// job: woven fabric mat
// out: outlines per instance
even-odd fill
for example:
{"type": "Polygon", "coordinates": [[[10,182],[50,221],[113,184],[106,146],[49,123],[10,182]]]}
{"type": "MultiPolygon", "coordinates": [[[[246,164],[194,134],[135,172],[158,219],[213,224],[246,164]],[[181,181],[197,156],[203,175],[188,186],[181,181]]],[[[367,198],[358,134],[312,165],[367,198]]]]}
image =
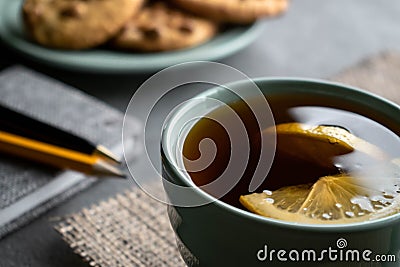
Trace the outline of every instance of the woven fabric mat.
{"type": "Polygon", "coordinates": [[[400,52],[385,52],[377,56],[367,59],[361,62],[357,65],[346,70],[331,79],[332,80],[362,88],[369,91],[384,97],[396,103],[400,104],[400,52]]]}
{"type": "MultiPolygon", "coordinates": [[[[57,225],[55,227],[72,249],[92,266],[105,267],[130,266],[185,266],[178,253],[172,229],[170,228],[165,205],[154,200],[135,187],[130,191],[115,197],[70,216],[57,225]]],[[[384,53],[376,57],[366,60],[336,76],[333,80],[359,87],[364,88],[400,104],[400,53],[391,53],[384,53]]]]}
{"type": "MultiPolygon", "coordinates": [[[[92,266],[99,267],[158,266],[186,266],[180,257],[176,247],[175,240],[166,212],[166,207],[137,188],[119,195],[70,216],[54,227],[63,237],[73,250],[92,266]]],[[[153,185],[159,190],[163,190],[161,185],[153,185]]]]}

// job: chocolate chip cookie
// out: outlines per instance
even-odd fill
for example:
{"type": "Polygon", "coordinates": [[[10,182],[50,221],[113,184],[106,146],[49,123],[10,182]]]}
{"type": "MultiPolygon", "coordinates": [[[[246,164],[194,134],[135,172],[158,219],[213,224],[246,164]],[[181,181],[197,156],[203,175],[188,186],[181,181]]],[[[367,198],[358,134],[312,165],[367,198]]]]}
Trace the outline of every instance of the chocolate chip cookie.
{"type": "Polygon", "coordinates": [[[124,26],[118,35],[111,41],[111,45],[119,49],[136,50],[146,52],[151,52],[173,50],[195,46],[207,41],[215,35],[218,27],[216,23],[209,20],[191,15],[169,5],[163,1],[155,1],[146,6],[124,26]]]}
{"type": "Polygon", "coordinates": [[[23,5],[22,10],[24,22],[28,33],[34,41],[44,46],[62,49],[84,49],[93,47],[103,43],[119,31],[124,24],[139,10],[142,4],[143,0],[26,0],[23,5]]]}
{"type": "Polygon", "coordinates": [[[201,16],[221,22],[243,24],[251,23],[260,18],[266,16],[274,16],[279,14],[286,10],[288,5],[288,0],[172,0],[175,4],[188,11],[201,16]]]}

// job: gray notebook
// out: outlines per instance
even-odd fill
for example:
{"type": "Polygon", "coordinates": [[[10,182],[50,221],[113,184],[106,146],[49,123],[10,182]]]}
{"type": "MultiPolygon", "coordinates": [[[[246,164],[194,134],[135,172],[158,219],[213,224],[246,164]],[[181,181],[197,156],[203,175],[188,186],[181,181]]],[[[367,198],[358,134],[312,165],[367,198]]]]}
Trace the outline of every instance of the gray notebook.
{"type": "MultiPolygon", "coordinates": [[[[0,103],[13,109],[31,116],[85,138],[95,143],[104,145],[117,154],[122,155],[122,128],[123,114],[107,105],[69,86],[38,73],[20,66],[15,66],[0,72],[0,103]]],[[[62,171],[6,155],[0,153],[0,238],[28,222],[62,201],[91,184],[96,180],[74,171],[62,171]]],[[[132,143],[138,136],[140,127],[138,122],[131,117],[128,125],[132,143]]],[[[129,145],[130,148],[134,149],[134,145],[129,145]]],[[[130,150],[131,154],[136,152],[130,150]]]]}

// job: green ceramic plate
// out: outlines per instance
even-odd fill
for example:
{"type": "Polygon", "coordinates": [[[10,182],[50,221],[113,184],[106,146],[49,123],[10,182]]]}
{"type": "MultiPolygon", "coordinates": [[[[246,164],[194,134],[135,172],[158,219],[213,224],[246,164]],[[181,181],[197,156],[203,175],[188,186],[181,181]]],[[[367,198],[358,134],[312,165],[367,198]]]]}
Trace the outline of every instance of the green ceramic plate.
{"type": "Polygon", "coordinates": [[[35,44],[26,39],[23,29],[21,18],[21,8],[22,0],[0,0],[0,36],[4,43],[11,47],[25,56],[38,62],[66,69],[78,71],[117,73],[136,73],[156,71],[174,64],[190,61],[203,60],[214,60],[228,56],[236,52],[250,44],[261,33],[262,23],[256,23],[247,27],[235,27],[226,30],[208,42],[200,46],[194,48],[172,52],[168,52],[145,54],[121,52],[102,49],[96,49],[85,51],[64,51],[49,49],[35,44]]]}

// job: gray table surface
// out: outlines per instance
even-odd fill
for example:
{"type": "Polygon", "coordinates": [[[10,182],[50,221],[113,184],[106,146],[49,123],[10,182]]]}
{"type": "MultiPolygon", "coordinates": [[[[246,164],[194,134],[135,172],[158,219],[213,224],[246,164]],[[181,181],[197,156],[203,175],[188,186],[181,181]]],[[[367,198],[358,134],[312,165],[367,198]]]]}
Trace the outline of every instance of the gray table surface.
{"type": "MultiPolygon", "coordinates": [[[[242,71],[251,77],[268,76],[293,76],[323,78],[331,76],[367,57],[385,50],[400,50],[400,1],[396,0],[377,1],[373,0],[293,0],[288,14],[276,20],[266,21],[263,33],[253,44],[235,55],[221,61],[242,71]]],[[[68,247],[51,227],[48,219],[78,211],[82,208],[123,190],[129,182],[107,180],[99,183],[42,216],[25,227],[0,241],[0,266],[30,266],[34,267],[61,266],[87,266],[68,247]]],[[[23,64],[54,77],[78,88],[100,99],[121,110],[125,109],[133,92],[150,75],[102,75],[73,73],[41,66],[23,59],[0,46],[0,68],[17,63],[23,64]]]]}

